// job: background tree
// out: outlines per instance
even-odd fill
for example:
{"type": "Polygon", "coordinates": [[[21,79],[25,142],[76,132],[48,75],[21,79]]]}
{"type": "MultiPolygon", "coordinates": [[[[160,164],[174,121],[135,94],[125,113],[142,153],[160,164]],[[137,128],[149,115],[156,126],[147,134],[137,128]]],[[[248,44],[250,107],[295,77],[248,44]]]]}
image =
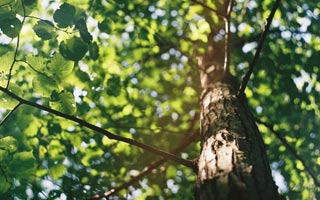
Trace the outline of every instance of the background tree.
{"type": "Polygon", "coordinates": [[[319,3],[302,1],[288,2],[280,1],[279,7],[272,18],[273,1],[256,2],[251,0],[225,1],[148,1],[138,0],[104,1],[94,0],[66,1],[2,0],[0,4],[0,88],[1,92],[0,163],[0,198],[41,199],[91,199],[103,197],[137,199],[156,198],[193,199],[196,177],[193,160],[199,157],[200,149],[199,124],[200,109],[199,101],[202,90],[200,74],[204,72],[200,62],[212,47],[217,48],[215,60],[228,65],[229,72],[244,86],[249,108],[253,112],[266,145],[273,176],[281,193],[291,199],[319,199],[319,107],[317,103],[320,89],[319,70],[319,3]],[[247,84],[242,78],[249,70],[252,74],[247,84]],[[267,36],[264,43],[259,39],[263,33],[267,36]],[[272,21],[270,29],[264,27],[272,21]]]}

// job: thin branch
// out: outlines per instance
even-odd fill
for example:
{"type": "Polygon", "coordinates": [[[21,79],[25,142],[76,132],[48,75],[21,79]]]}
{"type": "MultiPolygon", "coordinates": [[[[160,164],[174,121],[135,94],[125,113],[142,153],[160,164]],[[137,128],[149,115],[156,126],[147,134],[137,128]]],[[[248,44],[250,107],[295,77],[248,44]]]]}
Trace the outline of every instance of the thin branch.
{"type": "Polygon", "coordinates": [[[225,47],[224,52],[225,50],[224,59],[224,72],[227,72],[229,67],[230,59],[230,47],[229,49],[230,41],[230,18],[233,5],[234,1],[235,0],[229,0],[227,10],[226,17],[224,18],[225,28],[225,38],[224,45],[225,47]]]}
{"type": "Polygon", "coordinates": [[[142,143],[135,140],[117,135],[109,131],[89,123],[88,122],[74,116],[66,114],[56,110],[50,108],[39,104],[37,103],[26,100],[15,94],[11,92],[6,88],[2,87],[0,87],[1,92],[2,91],[13,98],[17,100],[22,104],[23,104],[42,110],[72,121],[77,123],[81,126],[87,127],[91,130],[95,131],[102,134],[106,136],[110,139],[119,141],[139,147],[145,150],[155,154],[176,162],[191,168],[194,169],[196,167],[193,161],[183,159],[173,154],[167,152],[148,145],[142,143]]]}
{"type": "Polygon", "coordinates": [[[21,104],[22,103],[18,103],[13,109],[8,112],[6,116],[2,119],[0,123],[0,128],[6,121],[15,111],[21,104]]]}
{"type": "MultiPolygon", "coordinates": [[[[127,182],[119,186],[108,191],[101,195],[96,195],[92,197],[87,198],[86,200],[91,200],[100,199],[104,197],[106,197],[107,198],[116,194],[122,190],[127,188],[150,173],[150,172],[158,167],[167,161],[167,159],[166,158],[162,158],[158,160],[153,162],[149,166],[144,168],[139,174],[127,182]]],[[[193,142],[198,138],[199,138],[199,130],[197,130],[193,132],[193,134],[185,138],[181,144],[178,147],[170,152],[176,154],[180,152],[193,142]]],[[[189,133],[193,128],[196,117],[192,121],[190,128],[187,130],[190,130],[189,133]]]]}
{"type": "Polygon", "coordinates": [[[200,2],[196,0],[192,0],[190,1],[196,4],[198,4],[211,11],[212,12],[214,12],[217,16],[223,18],[223,19],[227,16],[225,16],[217,10],[212,8],[204,3],[200,2]]]}
{"type": "Polygon", "coordinates": [[[258,46],[253,59],[249,66],[248,72],[245,75],[242,81],[241,85],[237,94],[237,96],[243,94],[252,73],[258,59],[263,46],[265,40],[275,13],[280,4],[280,0],[276,0],[276,1],[274,4],[270,14],[267,20],[267,23],[263,32],[261,36],[259,41],[258,46]]]}
{"type": "MultiPolygon", "coordinates": [[[[21,30],[20,30],[18,36],[17,35],[17,40],[16,47],[13,60],[11,65],[10,68],[8,76],[8,80],[6,85],[6,89],[10,88],[9,87],[10,81],[12,76],[12,72],[14,65],[15,64],[18,52],[18,50],[20,42],[20,34],[21,30]]],[[[24,25],[25,17],[25,7],[23,3],[22,4],[23,12],[23,16],[21,24],[21,28],[22,30],[23,23],[24,25]]]]}
{"type": "Polygon", "coordinates": [[[18,52],[19,45],[20,41],[20,34],[19,36],[18,34],[17,39],[16,47],[13,60],[11,65],[10,68],[8,76],[8,80],[6,86],[7,90],[8,89],[10,84],[12,73],[13,68],[16,61],[17,56],[18,52]]]}
{"type": "Polygon", "coordinates": [[[320,187],[320,183],[317,180],[316,174],[315,176],[312,171],[307,165],[302,157],[296,152],[294,148],[290,146],[290,145],[286,140],[280,133],[274,130],[273,125],[269,124],[265,122],[263,122],[259,119],[255,118],[256,122],[263,125],[268,128],[271,132],[273,132],[276,136],[284,145],[289,152],[293,154],[296,159],[297,159],[301,162],[308,173],[309,173],[313,180],[316,186],[320,187]]]}

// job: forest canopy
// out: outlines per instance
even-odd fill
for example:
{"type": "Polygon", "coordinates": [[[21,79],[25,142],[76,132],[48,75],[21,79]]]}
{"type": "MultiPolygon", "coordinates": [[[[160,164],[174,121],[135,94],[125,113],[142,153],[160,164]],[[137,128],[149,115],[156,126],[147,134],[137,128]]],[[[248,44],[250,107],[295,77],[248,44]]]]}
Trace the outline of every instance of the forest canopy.
{"type": "MultiPolygon", "coordinates": [[[[197,58],[208,50],[208,38],[218,44],[225,42],[225,35],[229,36],[230,61],[229,66],[231,73],[240,84],[253,59],[274,1],[235,0],[230,14],[230,31],[226,31],[220,16],[224,11],[216,10],[219,0],[206,1],[194,0],[173,1],[169,0],[70,0],[64,1],[0,0],[0,199],[92,199],[111,195],[110,199],[192,199],[194,195],[194,184],[196,175],[190,165],[200,154],[199,122],[201,86],[197,58]],[[217,31],[209,37],[213,26],[217,31]]],[[[320,52],[319,18],[320,2],[296,0],[291,2],[281,1],[273,19],[254,70],[245,90],[245,94],[264,141],[273,176],[280,193],[289,199],[320,199],[320,135],[320,78],[319,74],[320,52]]]]}

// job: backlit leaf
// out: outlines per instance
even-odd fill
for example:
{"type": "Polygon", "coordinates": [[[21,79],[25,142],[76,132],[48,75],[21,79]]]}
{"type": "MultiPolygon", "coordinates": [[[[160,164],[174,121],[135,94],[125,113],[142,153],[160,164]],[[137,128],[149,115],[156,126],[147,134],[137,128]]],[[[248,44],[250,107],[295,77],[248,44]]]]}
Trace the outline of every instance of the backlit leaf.
{"type": "Polygon", "coordinates": [[[58,86],[56,82],[52,79],[44,75],[40,74],[39,74],[33,79],[33,83],[32,81],[34,91],[44,97],[50,97],[50,96],[52,92],[53,91],[58,89],[58,86]]]}
{"type": "Polygon", "coordinates": [[[63,113],[72,114],[75,112],[74,98],[72,94],[67,92],[61,92],[63,93],[59,94],[58,99],[57,101],[50,101],[50,107],[63,113]]]}
{"type": "Polygon", "coordinates": [[[67,170],[66,166],[65,166],[62,164],[59,164],[55,165],[51,167],[50,168],[49,173],[52,177],[54,180],[58,180],[67,170]]]}
{"type": "Polygon", "coordinates": [[[59,76],[57,77],[63,78],[67,76],[72,72],[73,68],[73,62],[66,60],[61,54],[57,53],[51,58],[51,59],[49,63],[48,64],[48,69],[50,70],[50,74],[54,76],[59,76]]]}
{"type": "Polygon", "coordinates": [[[11,153],[16,151],[18,147],[17,148],[18,143],[16,139],[14,137],[10,136],[5,136],[7,137],[0,138],[0,149],[3,149],[9,151],[11,153]]]}

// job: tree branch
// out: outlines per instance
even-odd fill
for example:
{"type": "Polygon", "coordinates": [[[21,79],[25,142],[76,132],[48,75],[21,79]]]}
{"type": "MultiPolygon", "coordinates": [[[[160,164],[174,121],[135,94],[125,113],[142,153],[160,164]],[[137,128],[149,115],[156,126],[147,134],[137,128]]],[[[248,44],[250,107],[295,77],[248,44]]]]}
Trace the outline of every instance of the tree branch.
{"type": "MultiPolygon", "coordinates": [[[[20,42],[20,35],[21,29],[17,37],[17,42],[15,51],[13,60],[11,65],[10,68],[8,76],[8,80],[6,85],[6,89],[10,88],[9,87],[10,82],[12,74],[12,72],[14,65],[15,64],[18,52],[18,50],[20,42]]],[[[21,24],[21,28],[23,26],[25,19],[25,8],[23,2],[22,4],[23,12],[23,16],[21,24]]]]}
{"type": "Polygon", "coordinates": [[[280,4],[280,0],[276,0],[276,1],[274,4],[270,14],[267,20],[267,23],[263,32],[261,36],[259,41],[258,46],[253,59],[249,66],[248,72],[245,75],[243,79],[240,87],[238,91],[237,96],[243,94],[249,80],[251,75],[252,75],[254,67],[255,66],[258,59],[261,51],[269,29],[275,13],[280,4]]]}
{"type": "Polygon", "coordinates": [[[217,10],[212,8],[204,3],[200,2],[196,0],[192,0],[190,1],[196,4],[198,4],[211,11],[212,12],[214,12],[218,17],[225,18],[226,16],[222,13],[221,13],[217,10]]]}
{"type": "Polygon", "coordinates": [[[290,145],[286,140],[284,137],[282,137],[280,133],[274,130],[273,125],[269,124],[265,122],[263,122],[259,119],[255,118],[256,122],[263,125],[268,128],[271,132],[275,134],[278,139],[283,143],[287,150],[291,153],[302,163],[304,167],[310,175],[312,178],[316,186],[320,187],[320,183],[317,180],[316,174],[315,176],[312,171],[307,165],[302,157],[296,152],[294,148],[290,146],[290,145]]]}
{"type": "Polygon", "coordinates": [[[227,10],[226,17],[224,18],[225,28],[225,38],[224,45],[225,47],[224,52],[225,50],[224,59],[224,72],[227,72],[229,67],[230,59],[230,47],[229,49],[230,41],[230,18],[234,1],[235,0],[229,0],[227,10]]]}
{"type": "MultiPolygon", "coordinates": [[[[92,197],[87,198],[86,200],[91,200],[100,199],[104,197],[108,198],[109,197],[116,194],[122,190],[129,187],[130,186],[134,183],[142,178],[161,165],[167,161],[167,159],[166,158],[162,158],[158,160],[153,162],[149,166],[144,168],[138,175],[134,177],[130,180],[128,182],[124,183],[121,185],[108,191],[101,195],[96,195],[92,197]]],[[[190,144],[196,140],[199,136],[199,130],[197,130],[193,132],[193,134],[185,138],[181,144],[178,147],[170,152],[176,154],[180,152],[190,144]]],[[[191,130],[192,130],[192,128],[188,128],[191,130]]]]}
{"type": "Polygon", "coordinates": [[[88,122],[71,115],[66,114],[61,112],[42,105],[26,100],[15,94],[11,92],[6,88],[2,87],[0,87],[0,91],[2,91],[13,98],[17,100],[22,104],[23,104],[42,110],[72,121],[77,123],[81,126],[83,126],[106,136],[110,139],[119,141],[139,147],[145,150],[150,152],[181,164],[191,168],[195,170],[196,167],[193,161],[183,159],[175,155],[156,148],[142,143],[132,139],[123,137],[110,132],[110,131],[101,128],[92,124],[88,123],[88,122]]]}
{"type": "Polygon", "coordinates": [[[9,111],[6,115],[1,121],[0,123],[0,127],[4,124],[6,120],[10,117],[21,104],[22,103],[18,103],[13,109],[9,111]]]}

